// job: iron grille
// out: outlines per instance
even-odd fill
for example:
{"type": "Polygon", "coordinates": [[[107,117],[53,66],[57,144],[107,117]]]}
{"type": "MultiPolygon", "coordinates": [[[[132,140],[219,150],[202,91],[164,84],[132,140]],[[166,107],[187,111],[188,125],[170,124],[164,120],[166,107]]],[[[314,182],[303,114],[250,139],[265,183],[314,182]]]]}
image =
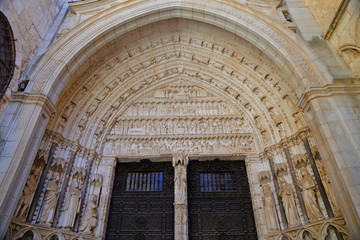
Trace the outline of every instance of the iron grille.
{"type": "Polygon", "coordinates": [[[163,176],[163,172],[128,172],[126,182],[126,187],[125,191],[162,191],[163,176]]]}
{"type": "Polygon", "coordinates": [[[237,189],[235,173],[233,172],[204,172],[200,173],[200,191],[203,192],[211,192],[230,191],[236,191],[237,189]]]}

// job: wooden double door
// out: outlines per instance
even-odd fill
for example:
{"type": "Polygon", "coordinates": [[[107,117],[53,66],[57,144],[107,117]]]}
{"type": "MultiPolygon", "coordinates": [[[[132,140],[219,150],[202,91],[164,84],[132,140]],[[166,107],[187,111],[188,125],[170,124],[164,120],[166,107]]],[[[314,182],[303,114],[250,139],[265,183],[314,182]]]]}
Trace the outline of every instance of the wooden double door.
{"type": "MultiPolygon", "coordinates": [[[[244,161],[215,161],[190,161],[188,168],[188,181],[189,240],[253,240],[257,239],[248,181],[244,161]]],[[[174,240],[174,171],[171,162],[151,162],[147,160],[135,163],[117,163],[116,172],[107,225],[106,239],[113,240],[117,239],[126,240],[174,240]]]]}

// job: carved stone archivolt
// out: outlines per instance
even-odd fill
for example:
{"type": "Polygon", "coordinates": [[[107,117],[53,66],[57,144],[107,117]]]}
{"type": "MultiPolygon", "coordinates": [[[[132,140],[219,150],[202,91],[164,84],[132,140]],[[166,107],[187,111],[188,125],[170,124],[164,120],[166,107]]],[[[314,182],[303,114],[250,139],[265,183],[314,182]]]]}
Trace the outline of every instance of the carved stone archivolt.
{"type": "MultiPolygon", "coordinates": [[[[132,41],[139,38],[136,33],[132,33],[122,39],[109,42],[107,51],[98,52],[91,56],[90,66],[74,77],[73,88],[64,91],[63,97],[70,100],[59,102],[58,120],[51,123],[52,128],[75,140],[86,142],[91,139],[94,133],[87,130],[96,128],[95,135],[97,139],[102,138],[115,122],[109,122],[110,119],[118,118],[125,105],[141,92],[145,93],[146,89],[154,88],[156,84],[162,85],[156,92],[157,108],[165,108],[166,112],[157,111],[156,114],[166,116],[190,116],[194,114],[193,109],[188,110],[189,98],[203,98],[203,106],[205,110],[196,106],[194,111],[203,115],[223,114],[223,107],[215,102],[206,100],[209,94],[204,94],[204,89],[178,86],[164,87],[166,79],[173,79],[181,76],[198,81],[199,86],[216,89],[217,95],[232,99],[232,104],[238,106],[236,112],[242,111],[245,115],[245,119],[250,123],[252,131],[258,131],[262,135],[261,140],[266,145],[271,144],[277,136],[282,137],[287,136],[303,126],[303,121],[296,104],[296,99],[289,87],[282,80],[280,75],[273,71],[274,67],[269,59],[265,61],[257,55],[257,50],[249,46],[239,50],[237,45],[224,39],[220,41],[216,37],[205,38],[201,32],[188,34],[184,32],[169,33],[160,31],[158,35],[144,41],[132,41]],[[118,55],[109,55],[120,45],[124,48],[118,55]],[[176,103],[170,101],[179,98],[182,102],[176,103]],[[74,135],[73,125],[77,128],[74,135]],[[129,66],[123,69],[123,65],[129,66]]],[[[127,114],[134,117],[139,109],[150,116],[154,110],[154,105],[143,102],[137,105],[133,104],[127,114]]],[[[94,142],[92,146],[96,147],[100,144],[94,142]]],[[[240,38],[235,43],[244,42],[240,38]]]]}

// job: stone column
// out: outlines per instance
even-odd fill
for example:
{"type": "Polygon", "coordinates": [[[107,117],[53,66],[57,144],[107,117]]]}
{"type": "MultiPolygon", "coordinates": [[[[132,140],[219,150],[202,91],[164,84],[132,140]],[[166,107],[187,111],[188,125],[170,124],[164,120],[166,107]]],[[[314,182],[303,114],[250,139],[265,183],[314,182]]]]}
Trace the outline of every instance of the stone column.
{"type": "Polygon", "coordinates": [[[187,189],[187,166],[190,160],[184,154],[180,153],[176,153],[173,157],[174,177],[174,218],[175,216],[174,225],[174,239],[179,240],[188,240],[188,212],[187,189]]]}
{"type": "MultiPolygon", "coordinates": [[[[97,173],[103,175],[102,183],[102,187],[100,196],[96,196],[99,198],[98,218],[97,225],[94,231],[96,237],[100,237],[101,239],[105,239],[105,234],[108,216],[113,186],[115,174],[116,160],[115,156],[103,156],[97,168],[97,173]]],[[[96,166],[93,167],[96,168],[96,166]]]]}

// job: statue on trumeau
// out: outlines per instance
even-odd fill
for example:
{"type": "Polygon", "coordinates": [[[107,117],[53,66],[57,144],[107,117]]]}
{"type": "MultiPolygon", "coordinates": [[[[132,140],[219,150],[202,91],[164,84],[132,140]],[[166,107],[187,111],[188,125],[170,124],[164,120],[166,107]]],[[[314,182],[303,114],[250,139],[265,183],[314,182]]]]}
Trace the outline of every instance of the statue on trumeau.
{"type": "Polygon", "coordinates": [[[97,199],[97,195],[93,194],[91,194],[86,208],[84,216],[82,218],[81,224],[79,230],[81,232],[87,233],[88,234],[92,234],[94,231],[97,225],[98,211],[97,199]]]}
{"type": "Polygon", "coordinates": [[[323,214],[321,212],[317,202],[316,191],[316,186],[315,182],[306,169],[302,169],[301,172],[302,178],[300,182],[299,186],[302,191],[302,195],[304,202],[306,211],[309,218],[309,219],[314,220],[323,218],[323,214]]]}
{"type": "Polygon", "coordinates": [[[58,184],[58,177],[57,175],[53,175],[49,181],[47,185],[46,191],[45,193],[44,204],[41,216],[40,223],[42,223],[47,225],[51,225],[53,221],[55,213],[55,210],[57,203],[59,193],[58,184]]]}
{"type": "Polygon", "coordinates": [[[187,157],[180,153],[178,153],[174,155],[173,160],[173,165],[175,173],[174,181],[175,185],[175,201],[174,199],[175,204],[186,204],[187,202],[187,165],[189,161],[187,157]]]}
{"type": "Polygon", "coordinates": [[[295,203],[295,199],[293,195],[293,191],[290,184],[282,177],[280,178],[279,179],[279,187],[280,187],[279,191],[279,195],[282,199],[282,201],[288,223],[290,227],[295,226],[300,224],[298,217],[296,208],[295,203]]]}

